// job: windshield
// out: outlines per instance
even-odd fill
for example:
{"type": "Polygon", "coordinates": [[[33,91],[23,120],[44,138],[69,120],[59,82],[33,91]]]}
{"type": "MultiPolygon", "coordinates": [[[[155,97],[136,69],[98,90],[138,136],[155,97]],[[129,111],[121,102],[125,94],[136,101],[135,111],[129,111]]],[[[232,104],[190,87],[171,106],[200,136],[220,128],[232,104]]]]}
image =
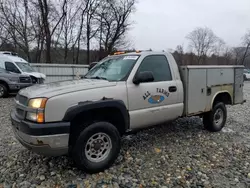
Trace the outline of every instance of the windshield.
{"type": "Polygon", "coordinates": [[[30,63],[16,62],[16,65],[24,72],[34,72],[34,69],[28,64],[30,63]]]}
{"type": "Polygon", "coordinates": [[[0,73],[8,73],[8,71],[4,70],[6,69],[0,68],[0,73]]]}
{"type": "Polygon", "coordinates": [[[110,57],[105,60],[104,60],[91,69],[85,76],[84,78],[93,79],[102,79],[110,81],[121,81],[125,79],[128,75],[132,69],[134,65],[139,57],[138,55],[127,56],[122,55],[124,56],[118,56],[110,57]]]}

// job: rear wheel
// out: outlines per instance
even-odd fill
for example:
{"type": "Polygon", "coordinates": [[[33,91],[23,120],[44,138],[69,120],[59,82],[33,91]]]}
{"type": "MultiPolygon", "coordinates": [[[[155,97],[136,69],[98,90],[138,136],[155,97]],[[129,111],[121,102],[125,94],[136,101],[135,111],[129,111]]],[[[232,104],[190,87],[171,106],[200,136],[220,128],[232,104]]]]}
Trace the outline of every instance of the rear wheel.
{"type": "Polygon", "coordinates": [[[72,153],[72,157],[78,168],[90,173],[94,173],[102,171],[106,169],[112,165],[118,157],[120,150],[120,134],[115,126],[107,122],[97,122],[90,125],[82,131],[73,147],[72,153]]]}
{"type": "Polygon", "coordinates": [[[225,104],[223,102],[219,102],[217,103],[216,103],[211,111],[207,113],[203,116],[203,122],[205,129],[206,129],[212,132],[216,132],[221,131],[221,129],[225,126],[227,117],[227,112],[225,104]]]}
{"type": "Polygon", "coordinates": [[[7,97],[8,95],[8,91],[7,87],[3,84],[0,83],[0,98],[7,97]]]}

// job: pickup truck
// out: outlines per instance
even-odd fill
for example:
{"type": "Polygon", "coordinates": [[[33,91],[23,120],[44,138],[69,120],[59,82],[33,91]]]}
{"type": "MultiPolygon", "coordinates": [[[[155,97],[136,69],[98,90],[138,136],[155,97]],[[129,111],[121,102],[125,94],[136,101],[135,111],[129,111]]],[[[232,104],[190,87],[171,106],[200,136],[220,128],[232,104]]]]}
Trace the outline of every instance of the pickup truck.
{"type": "Polygon", "coordinates": [[[19,74],[9,72],[4,69],[0,68],[0,98],[6,97],[11,93],[17,93],[19,90],[29,86],[33,85],[32,81],[30,77],[31,76],[19,74]]]}
{"type": "Polygon", "coordinates": [[[15,100],[16,105],[11,114],[12,126],[16,137],[23,146],[41,155],[54,156],[69,154],[78,168],[90,173],[100,172],[110,167],[119,155],[121,144],[121,137],[133,130],[138,130],[187,116],[202,116],[205,129],[214,132],[220,131],[226,125],[227,113],[226,105],[244,104],[243,93],[243,66],[178,66],[172,55],[166,52],[136,52],[110,56],[91,69],[81,80],[66,81],[32,86],[20,91],[15,100]]]}

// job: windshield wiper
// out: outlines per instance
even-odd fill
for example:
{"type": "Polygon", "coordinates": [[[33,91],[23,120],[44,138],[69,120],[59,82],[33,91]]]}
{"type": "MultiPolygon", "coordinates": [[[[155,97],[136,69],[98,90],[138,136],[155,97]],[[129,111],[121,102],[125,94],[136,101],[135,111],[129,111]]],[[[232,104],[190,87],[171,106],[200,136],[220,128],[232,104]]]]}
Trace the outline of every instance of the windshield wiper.
{"type": "Polygon", "coordinates": [[[107,80],[107,78],[98,76],[94,76],[96,77],[90,77],[90,79],[96,79],[107,80]]]}

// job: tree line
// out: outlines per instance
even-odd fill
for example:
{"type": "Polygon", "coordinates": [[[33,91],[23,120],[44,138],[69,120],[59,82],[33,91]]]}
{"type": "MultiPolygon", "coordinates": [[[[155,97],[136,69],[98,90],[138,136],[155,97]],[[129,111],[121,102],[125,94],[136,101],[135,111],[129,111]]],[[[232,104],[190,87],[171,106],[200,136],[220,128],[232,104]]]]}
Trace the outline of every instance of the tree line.
{"type": "Polygon", "coordinates": [[[129,18],[135,10],[135,0],[0,0],[0,49],[16,51],[30,62],[47,62],[45,63],[57,62],[59,58],[61,63],[66,63],[70,62],[76,64],[84,62],[88,63],[93,59],[100,59],[107,54],[117,48],[127,48],[130,42],[127,38],[126,35],[132,23],[129,18]],[[90,49],[99,49],[94,51],[90,49]],[[91,52],[94,52],[94,58],[91,52]]]}
{"type": "Polygon", "coordinates": [[[231,47],[227,46],[223,39],[217,36],[210,28],[204,27],[198,27],[191,32],[185,37],[188,41],[189,47],[189,52],[185,53],[183,45],[178,45],[174,51],[173,54],[178,63],[182,65],[195,64],[199,65],[204,64],[208,65],[215,64],[215,65],[222,64],[226,65],[229,64],[240,65],[244,65],[250,68],[250,30],[246,32],[246,33],[241,39],[241,43],[235,47],[231,47]]]}
{"type": "MultiPolygon", "coordinates": [[[[97,61],[120,48],[128,51],[133,51],[132,47],[132,43],[127,34],[133,23],[132,15],[136,10],[136,0],[0,0],[0,50],[15,51],[30,62],[41,63],[57,63],[88,64],[93,61],[97,61]]],[[[241,39],[241,43],[235,47],[228,47],[222,38],[218,37],[210,28],[204,27],[199,27],[187,34],[186,38],[189,44],[188,50],[184,50],[184,45],[179,45],[172,52],[179,65],[198,64],[242,64],[250,67],[250,29],[241,39]]]]}

